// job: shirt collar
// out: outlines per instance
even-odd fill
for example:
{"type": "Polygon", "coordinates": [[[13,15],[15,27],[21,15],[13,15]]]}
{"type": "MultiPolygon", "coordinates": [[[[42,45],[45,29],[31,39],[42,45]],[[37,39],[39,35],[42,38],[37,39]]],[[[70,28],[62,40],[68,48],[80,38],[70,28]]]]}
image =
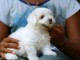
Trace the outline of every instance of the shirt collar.
{"type": "MultiPolygon", "coordinates": [[[[28,3],[23,0],[19,0],[22,2],[29,5],[35,5],[37,4],[32,4],[28,3]]],[[[43,4],[49,1],[50,0],[46,0],[46,1],[40,4],[38,4],[38,6],[43,4]]]]}

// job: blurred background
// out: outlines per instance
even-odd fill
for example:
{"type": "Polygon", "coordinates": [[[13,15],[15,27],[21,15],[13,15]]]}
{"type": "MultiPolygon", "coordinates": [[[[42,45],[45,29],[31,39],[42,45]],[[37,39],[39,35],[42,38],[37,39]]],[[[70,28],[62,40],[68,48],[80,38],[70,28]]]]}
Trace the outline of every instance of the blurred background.
{"type": "Polygon", "coordinates": [[[77,1],[80,3],[80,0],[77,1]]]}

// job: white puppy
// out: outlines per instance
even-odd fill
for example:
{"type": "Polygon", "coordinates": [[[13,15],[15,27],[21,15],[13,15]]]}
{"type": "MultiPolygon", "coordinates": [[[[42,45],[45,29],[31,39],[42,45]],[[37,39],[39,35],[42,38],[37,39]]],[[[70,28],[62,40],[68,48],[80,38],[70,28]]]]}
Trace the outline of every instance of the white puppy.
{"type": "Polygon", "coordinates": [[[38,8],[36,9],[29,15],[28,20],[27,18],[28,24],[27,23],[26,27],[22,27],[17,30],[17,31],[13,33],[8,37],[14,38],[20,41],[20,46],[19,44],[20,50],[11,49],[16,53],[14,54],[8,53],[4,56],[6,56],[6,59],[11,59],[15,60],[19,58],[17,57],[20,56],[26,57],[30,60],[38,60],[39,58],[37,56],[37,51],[41,51],[43,54],[44,55],[52,55],[56,56],[56,53],[52,51],[51,52],[50,46],[51,48],[50,43],[50,38],[51,38],[48,31],[48,28],[53,26],[55,23],[55,17],[54,19],[52,11],[46,8],[38,8]]]}

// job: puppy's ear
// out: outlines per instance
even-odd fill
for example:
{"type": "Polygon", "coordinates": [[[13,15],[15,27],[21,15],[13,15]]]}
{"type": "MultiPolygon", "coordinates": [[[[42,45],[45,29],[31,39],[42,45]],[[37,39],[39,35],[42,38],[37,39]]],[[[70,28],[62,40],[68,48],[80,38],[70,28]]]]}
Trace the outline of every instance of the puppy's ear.
{"type": "Polygon", "coordinates": [[[37,18],[35,14],[31,13],[30,13],[27,20],[28,22],[28,24],[32,24],[33,25],[37,23],[37,18]]]}

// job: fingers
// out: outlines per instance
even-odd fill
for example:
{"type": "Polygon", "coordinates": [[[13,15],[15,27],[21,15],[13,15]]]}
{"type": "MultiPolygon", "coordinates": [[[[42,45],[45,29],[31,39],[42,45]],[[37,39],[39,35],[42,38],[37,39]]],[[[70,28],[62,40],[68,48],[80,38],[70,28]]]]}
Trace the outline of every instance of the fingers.
{"type": "Polygon", "coordinates": [[[61,42],[62,41],[63,41],[65,36],[65,32],[63,27],[59,25],[55,25],[57,26],[54,26],[50,32],[51,38],[51,43],[57,45],[55,44],[59,44],[60,46],[61,42]]]}
{"type": "Polygon", "coordinates": [[[52,34],[57,35],[64,35],[64,31],[65,32],[63,27],[61,26],[55,26],[49,31],[52,36],[52,34]]]}
{"type": "Polygon", "coordinates": [[[5,48],[10,48],[19,49],[18,45],[19,46],[18,44],[10,43],[5,43],[5,48]]]}
{"type": "Polygon", "coordinates": [[[53,28],[55,27],[61,29],[59,30],[64,30],[63,26],[59,25],[55,25],[53,28]]]}
{"type": "Polygon", "coordinates": [[[19,46],[19,41],[15,39],[11,38],[5,38],[0,44],[0,56],[3,58],[5,58],[4,53],[13,53],[13,51],[7,48],[9,48],[20,49],[18,46],[19,46]]]}
{"type": "Polygon", "coordinates": [[[18,44],[19,41],[15,39],[11,38],[5,38],[5,42],[12,43],[18,44]]]}
{"type": "Polygon", "coordinates": [[[5,38],[0,44],[0,52],[7,53],[12,53],[12,51],[7,49],[8,48],[10,48],[19,49],[18,45],[19,47],[19,45],[18,41],[14,39],[10,38],[5,38]]]}
{"type": "Polygon", "coordinates": [[[4,59],[6,58],[5,55],[5,53],[0,52],[0,56],[4,59]]]}
{"type": "Polygon", "coordinates": [[[65,33],[64,28],[62,26],[58,25],[54,26],[50,31],[50,35],[54,38],[58,38],[56,37],[60,38],[58,37],[64,37],[65,33]]]}
{"type": "MultiPolygon", "coordinates": [[[[17,40],[13,41],[15,39],[10,40],[12,41],[9,40],[3,41],[0,45],[5,48],[10,48],[19,49],[18,45],[19,47],[19,44],[17,40]]],[[[6,39],[6,38],[5,37],[5,39],[6,39]]]]}
{"type": "Polygon", "coordinates": [[[0,51],[0,52],[5,53],[12,53],[12,50],[10,50],[6,48],[2,47],[0,51]]]}
{"type": "Polygon", "coordinates": [[[61,26],[54,26],[53,29],[53,31],[58,32],[63,32],[64,30],[65,29],[61,26]]]}

